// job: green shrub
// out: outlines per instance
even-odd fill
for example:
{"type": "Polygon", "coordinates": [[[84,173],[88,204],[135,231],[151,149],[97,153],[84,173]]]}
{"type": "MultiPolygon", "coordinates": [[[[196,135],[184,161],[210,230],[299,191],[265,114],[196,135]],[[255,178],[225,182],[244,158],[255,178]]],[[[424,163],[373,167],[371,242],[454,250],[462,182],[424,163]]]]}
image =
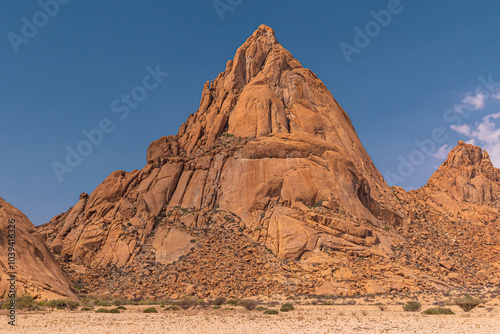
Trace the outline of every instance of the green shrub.
{"type": "Polygon", "coordinates": [[[30,295],[26,294],[24,295],[15,297],[16,304],[16,308],[19,309],[24,309],[33,310],[38,309],[38,303],[34,301],[34,300],[30,295]]]}
{"type": "Polygon", "coordinates": [[[421,309],[421,305],[419,302],[415,301],[409,301],[411,302],[407,302],[403,307],[404,311],[413,312],[419,311],[421,309]]]}
{"type": "Polygon", "coordinates": [[[127,303],[128,302],[124,299],[117,299],[113,301],[113,305],[116,306],[126,305],[127,303]]]}
{"type": "Polygon", "coordinates": [[[270,309],[269,309],[265,311],[264,314],[279,314],[279,311],[270,309]]]}
{"type": "Polygon", "coordinates": [[[237,306],[239,302],[239,299],[237,298],[233,298],[228,300],[227,299],[226,304],[230,305],[237,306]]]}
{"type": "Polygon", "coordinates": [[[422,312],[423,314],[434,315],[453,315],[454,313],[448,308],[431,308],[422,312]]]}
{"type": "Polygon", "coordinates": [[[121,305],[116,308],[119,310],[127,310],[127,308],[121,305]]]}
{"type": "Polygon", "coordinates": [[[291,311],[295,309],[292,303],[286,303],[282,305],[280,311],[282,312],[286,312],[291,311]]]}
{"type": "MultiPolygon", "coordinates": [[[[49,300],[51,301],[46,301],[43,306],[49,307],[53,310],[55,308],[59,309],[63,309],[67,308],[71,310],[75,310],[79,305],[80,307],[80,303],[79,301],[69,300],[49,300]]],[[[87,305],[82,305],[85,306],[87,305]]]]}
{"type": "Polygon", "coordinates": [[[139,305],[150,305],[155,304],[155,302],[149,299],[147,300],[140,300],[138,304],[139,305]]]}
{"type": "Polygon", "coordinates": [[[71,310],[76,310],[80,305],[79,301],[69,300],[68,302],[67,300],[66,307],[71,310]]]}
{"type": "Polygon", "coordinates": [[[82,306],[81,311],[89,311],[92,309],[88,307],[83,307],[82,306]]]}
{"type": "Polygon", "coordinates": [[[219,305],[219,306],[225,303],[227,299],[226,297],[217,297],[216,299],[211,302],[214,305],[219,305]]]}
{"type": "Polygon", "coordinates": [[[157,308],[151,307],[146,309],[142,312],[145,313],[158,313],[156,309],[157,308]]]}
{"type": "Polygon", "coordinates": [[[182,309],[179,306],[175,305],[171,305],[167,307],[166,306],[165,311],[178,311],[182,309]]]}
{"type": "Polygon", "coordinates": [[[259,311],[264,311],[268,309],[262,306],[260,306],[256,308],[258,312],[259,311]]]}
{"type": "Polygon", "coordinates": [[[111,306],[111,303],[107,301],[99,301],[95,304],[98,306],[102,306],[107,307],[111,306]]]}
{"type": "Polygon", "coordinates": [[[243,306],[248,310],[254,310],[260,303],[260,302],[256,300],[246,299],[244,300],[239,301],[239,305],[243,306]]]}
{"type": "Polygon", "coordinates": [[[120,310],[116,309],[117,308],[113,309],[109,309],[99,308],[99,309],[94,312],[97,313],[120,313],[120,310]]]}
{"type": "Polygon", "coordinates": [[[55,307],[55,302],[57,301],[53,300],[50,300],[52,301],[46,301],[44,306],[49,307],[53,310],[55,307]]]}
{"type": "Polygon", "coordinates": [[[108,313],[109,311],[108,309],[100,308],[96,310],[95,313],[108,313]]]}
{"type": "Polygon", "coordinates": [[[213,309],[219,309],[222,307],[219,305],[215,305],[214,304],[213,309]]]}
{"type": "Polygon", "coordinates": [[[312,207],[314,208],[321,207],[323,203],[323,200],[319,200],[315,203],[314,203],[312,207]]]}
{"type": "Polygon", "coordinates": [[[463,298],[457,298],[453,300],[453,304],[459,306],[463,311],[468,312],[469,312],[477,306],[485,302],[483,299],[475,298],[472,297],[468,295],[467,295],[463,298]]]}

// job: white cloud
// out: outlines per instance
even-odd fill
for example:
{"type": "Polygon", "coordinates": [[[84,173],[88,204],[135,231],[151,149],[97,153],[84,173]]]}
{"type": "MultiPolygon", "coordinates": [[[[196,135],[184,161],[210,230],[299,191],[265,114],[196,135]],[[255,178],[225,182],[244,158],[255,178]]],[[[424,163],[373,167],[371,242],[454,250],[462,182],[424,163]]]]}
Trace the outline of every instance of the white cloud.
{"type": "MultiPolygon", "coordinates": [[[[454,111],[458,113],[463,113],[464,109],[468,111],[473,111],[480,110],[485,108],[485,102],[491,95],[480,90],[478,90],[473,93],[471,92],[467,93],[463,99],[462,99],[460,104],[454,106],[454,111]]],[[[498,93],[498,99],[500,99],[500,90],[498,93]]],[[[492,96],[496,99],[497,94],[492,96]]]]}
{"type": "Polygon", "coordinates": [[[463,104],[470,106],[471,109],[476,110],[480,110],[484,108],[485,107],[485,103],[486,95],[481,92],[476,92],[476,94],[475,95],[467,94],[463,100],[462,101],[463,104]]]}
{"type": "Polygon", "coordinates": [[[498,91],[492,95],[492,98],[498,100],[500,100],[500,90],[496,90],[498,91]]]}
{"type": "Polygon", "coordinates": [[[433,156],[439,159],[445,159],[447,156],[451,148],[449,145],[446,144],[442,146],[437,150],[437,152],[433,154],[433,156]]]}
{"type": "Polygon", "coordinates": [[[465,124],[457,125],[451,125],[450,128],[455,131],[461,134],[469,136],[470,134],[470,130],[471,130],[469,125],[464,123],[465,124]]]}
{"type": "Polygon", "coordinates": [[[483,147],[489,154],[490,158],[492,162],[495,167],[500,167],[500,143],[498,142],[496,143],[488,144],[483,146],[483,147]]]}
{"type": "Polygon", "coordinates": [[[475,145],[475,139],[471,139],[467,141],[464,142],[467,144],[475,145]]]}
{"type": "Polygon", "coordinates": [[[470,136],[488,144],[492,144],[498,142],[500,143],[500,129],[498,129],[496,123],[491,121],[500,118],[500,112],[498,113],[490,114],[484,117],[480,123],[476,123],[475,129],[470,132],[470,136]]]}

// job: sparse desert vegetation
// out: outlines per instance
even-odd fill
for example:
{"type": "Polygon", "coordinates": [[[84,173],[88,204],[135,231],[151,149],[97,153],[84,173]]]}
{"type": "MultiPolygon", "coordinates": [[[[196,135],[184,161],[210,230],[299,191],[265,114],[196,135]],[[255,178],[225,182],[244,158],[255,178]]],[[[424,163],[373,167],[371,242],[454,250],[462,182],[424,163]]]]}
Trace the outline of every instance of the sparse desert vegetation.
{"type": "Polygon", "coordinates": [[[466,297],[461,298],[457,298],[453,300],[453,304],[458,306],[464,310],[462,311],[469,312],[477,306],[486,302],[483,299],[479,298],[474,298],[469,295],[464,296],[466,297]]]}
{"type": "MultiPolygon", "coordinates": [[[[182,298],[178,300],[122,300],[118,301],[106,300],[112,306],[97,306],[102,300],[95,296],[80,299],[79,303],[80,307],[73,309],[60,301],[36,302],[26,298],[22,300],[27,306],[18,316],[18,326],[15,333],[29,333],[66,332],[70,327],[73,334],[95,332],[121,333],[136,332],[153,332],[188,334],[203,332],[218,333],[243,332],[274,333],[279,332],[309,334],[322,333],[331,331],[343,333],[373,333],[385,331],[391,333],[412,333],[418,328],[422,333],[431,332],[433,328],[439,328],[439,333],[453,333],[461,331],[484,334],[495,333],[500,326],[499,308],[500,302],[499,298],[486,300],[486,307],[476,307],[466,312],[456,303],[458,294],[450,294],[444,302],[446,307],[437,307],[431,304],[440,295],[428,296],[417,294],[394,294],[385,296],[357,296],[338,298],[327,296],[297,296],[293,299],[276,297],[268,298],[248,298],[242,299],[222,297],[208,300],[192,298],[182,298]],[[329,302],[333,305],[312,305],[318,300],[329,302]],[[28,310],[35,302],[39,309],[28,310]],[[106,327],[111,322],[114,326],[106,327]],[[392,326],[387,330],[389,322],[392,326]]],[[[0,323],[0,332],[9,332],[6,323],[0,323]]]]}
{"type": "Polygon", "coordinates": [[[404,311],[411,312],[415,312],[420,310],[421,309],[421,305],[419,302],[415,301],[409,301],[411,302],[407,302],[403,307],[404,311]]]}
{"type": "MultiPolygon", "coordinates": [[[[19,325],[16,329],[16,333],[30,333],[64,332],[68,328],[74,328],[71,333],[106,332],[112,333],[137,332],[193,333],[204,332],[219,333],[238,332],[243,330],[264,333],[286,332],[291,333],[320,333],[331,330],[343,333],[369,333],[380,332],[388,328],[387,323],[393,324],[389,333],[413,333],[415,329],[425,332],[431,328],[440,328],[440,333],[453,333],[467,328],[467,333],[496,333],[500,325],[500,300],[494,289],[492,293],[477,291],[469,292],[474,296],[488,296],[493,294],[494,298],[475,298],[461,291],[448,291],[431,295],[422,294],[398,293],[387,295],[351,296],[309,295],[240,298],[223,296],[212,299],[201,299],[193,297],[184,297],[177,300],[163,299],[159,300],[143,299],[139,300],[113,299],[90,295],[82,296],[79,301],[54,300],[38,302],[28,297],[19,297],[19,302],[23,309],[19,316],[19,325]],[[113,327],[104,327],[105,321],[113,321],[113,327]]],[[[0,332],[8,332],[9,328],[0,322],[0,332]]]]}
{"type": "Polygon", "coordinates": [[[430,308],[422,312],[423,314],[432,315],[451,315],[455,314],[451,309],[447,308],[430,308]]]}

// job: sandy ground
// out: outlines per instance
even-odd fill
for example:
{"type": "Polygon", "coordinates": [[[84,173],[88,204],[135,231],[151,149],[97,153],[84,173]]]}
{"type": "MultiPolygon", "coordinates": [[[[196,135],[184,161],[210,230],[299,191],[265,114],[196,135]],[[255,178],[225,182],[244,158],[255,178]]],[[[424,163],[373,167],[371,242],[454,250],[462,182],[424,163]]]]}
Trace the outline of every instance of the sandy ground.
{"type": "MultiPolygon", "coordinates": [[[[159,314],[145,314],[141,312],[146,306],[127,306],[127,310],[120,314],[99,314],[92,312],[72,311],[18,312],[16,328],[9,326],[6,319],[0,323],[0,333],[83,333],[87,334],[92,333],[174,333],[179,334],[208,333],[212,334],[221,333],[316,333],[438,333],[500,333],[500,306],[489,308],[476,308],[467,314],[455,305],[451,307],[456,315],[424,315],[420,313],[404,312],[400,305],[390,305],[383,311],[377,306],[336,305],[332,306],[297,306],[295,311],[274,315],[266,315],[258,311],[248,311],[239,307],[234,310],[206,310],[164,311],[158,307],[159,314]]],[[[424,309],[432,306],[424,304],[424,309]]]]}

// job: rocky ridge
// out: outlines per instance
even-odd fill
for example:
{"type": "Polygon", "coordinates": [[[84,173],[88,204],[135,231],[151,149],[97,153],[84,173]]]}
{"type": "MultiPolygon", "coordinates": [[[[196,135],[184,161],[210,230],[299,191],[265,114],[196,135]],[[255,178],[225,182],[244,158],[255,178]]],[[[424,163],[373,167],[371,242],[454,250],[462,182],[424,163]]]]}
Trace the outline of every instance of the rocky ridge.
{"type": "Polygon", "coordinates": [[[497,171],[480,148],[461,143],[422,189],[408,192],[396,187],[388,187],[363,147],[347,115],[316,75],[303,67],[276,39],[272,29],[263,25],[238,49],[233,60],[227,62],[225,71],[203,87],[199,109],[187,119],[175,136],[162,137],[148,146],[146,166],[141,170],[114,172],[89,195],[83,193],[74,207],[38,228],[72,280],[89,291],[130,296],[169,297],[193,293],[204,298],[220,295],[251,295],[278,293],[306,293],[349,294],[446,289],[454,285],[494,282],[500,269],[495,265],[498,208],[496,202],[498,188],[497,171]],[[458,243],[467,238],[464,231],[474,234],[474,242],[467,246],[458,243]],[[482,272],[487,278],[478,281],[477,272],[482,272]]]}

